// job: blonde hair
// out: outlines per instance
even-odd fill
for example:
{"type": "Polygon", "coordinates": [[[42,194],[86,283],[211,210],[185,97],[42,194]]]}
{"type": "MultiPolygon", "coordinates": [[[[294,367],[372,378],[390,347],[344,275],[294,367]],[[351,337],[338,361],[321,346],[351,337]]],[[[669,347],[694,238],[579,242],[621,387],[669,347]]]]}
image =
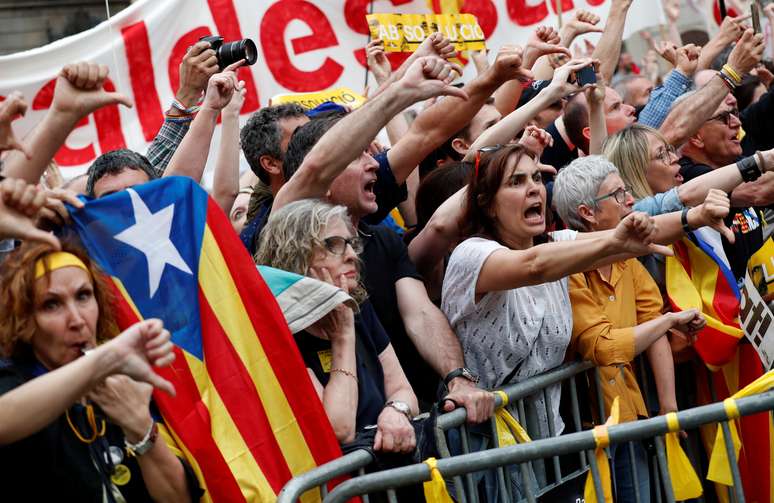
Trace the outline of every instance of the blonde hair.
{"type": "MultiPolygon", "coordinates": [[[[307,276],[315,252],[324,248],[323,233],[328,225],[338,220],[344,223],[353,236],[358,235],[352,224],[346,207],[339,205],[335,206],[317,199],[303,199],[289,204],[271,213],[266,225],[261,232],[259,245],[254,257],[255,263],[269,266],[307,276]]],[[[366,290],[359,283],[357,287],[348,293],[359,304],[367,298],[366,290]]]]}
{"type": "Polygon", "coordinates": [[[654,195],[653,191],[647,181],[646,174],[651,162],[648,135],[653,135],[664,143],[668,143],[660,132],[650,127],[638,124],[634,124],[607,138],[603,145],[603,153],[618,169],[625,184],[631,188],[633,197],[638,200],[654,195]]]}

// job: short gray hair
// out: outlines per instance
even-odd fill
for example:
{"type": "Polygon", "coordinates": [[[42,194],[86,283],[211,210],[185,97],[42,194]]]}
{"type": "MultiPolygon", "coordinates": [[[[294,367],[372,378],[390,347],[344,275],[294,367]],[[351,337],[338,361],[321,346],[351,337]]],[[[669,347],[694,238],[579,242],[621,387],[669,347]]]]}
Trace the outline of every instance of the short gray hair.
{"type": "Polygon", "coordinates": [[[605,156],[594,155],[576,159],[559,171],[555,179],[553,193],[553,202],[562,220],[572,229],[581,231],[586,229],[586,223],[579,214],[578,209],[579,205],[594,206],[594,201],[601,185],[610,174],[619,174],[618,169],[605,156]]]}

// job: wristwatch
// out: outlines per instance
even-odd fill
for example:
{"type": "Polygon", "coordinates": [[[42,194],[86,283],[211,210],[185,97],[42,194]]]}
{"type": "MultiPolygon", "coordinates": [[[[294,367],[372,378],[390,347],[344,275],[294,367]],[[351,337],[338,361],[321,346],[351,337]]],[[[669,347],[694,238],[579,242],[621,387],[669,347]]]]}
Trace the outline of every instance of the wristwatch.
{"type": "Polygon", "coordinates": [[[475,384],[479,383],[479,377],[475,374],[469,369],[465,367],[461,367],[451,371],[444,379],[444,384],[448,387],[449,383],[454,379],[458,377],[461,377],[475,384]]]}
{"type": "Polygon", "coordinates": [[[410,420],[412,419],[411,410],[408,404],[404,402],[395,400],[391,400],[385,403],[385,407],[390,407],[394,409],[403,414],[410,420]]]}

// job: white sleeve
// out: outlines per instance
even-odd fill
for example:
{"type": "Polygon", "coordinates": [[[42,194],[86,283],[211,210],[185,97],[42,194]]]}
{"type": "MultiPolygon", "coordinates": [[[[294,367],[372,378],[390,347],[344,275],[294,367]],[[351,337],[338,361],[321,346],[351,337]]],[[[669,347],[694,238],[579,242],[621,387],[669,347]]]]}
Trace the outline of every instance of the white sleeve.
{"type": "Polygon", "coordinates": [[[554,231],[550,233],[551,236],[554,241],[572,241],[576,240],[578,232],[574,230],[564,229],[565,230],[554,231]]]}
{"type": "Polygon", "coordinates": [[[495,251],[506,247],[494,241],[477,238],[470,238],[455,248],[449,260],[443,283],[442,294],[442,309],[452,325],[461,317],[474,312],[476,308],[475,297],[475,289],[480,272],[488,257],[495,251]]]}

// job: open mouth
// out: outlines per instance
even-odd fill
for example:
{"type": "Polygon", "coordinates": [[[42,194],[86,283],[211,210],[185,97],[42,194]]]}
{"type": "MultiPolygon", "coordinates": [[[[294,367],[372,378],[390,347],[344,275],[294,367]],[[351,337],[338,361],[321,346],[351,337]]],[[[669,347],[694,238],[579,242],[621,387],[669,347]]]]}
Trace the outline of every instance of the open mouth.
{"type": "Polygon", "coordinates": [[[376,182],[376,180],[375,179],[366,183],[364,187],[365,192],[372,193],[373,193],[376,182]]]}
{"type": "Polygon", "coordinates": [[[544,220],[543,205],[541,202],[535,202],[527,207],[524,212],[524,217],[527,223],[534,224],[542,224],[544,220]]]}

